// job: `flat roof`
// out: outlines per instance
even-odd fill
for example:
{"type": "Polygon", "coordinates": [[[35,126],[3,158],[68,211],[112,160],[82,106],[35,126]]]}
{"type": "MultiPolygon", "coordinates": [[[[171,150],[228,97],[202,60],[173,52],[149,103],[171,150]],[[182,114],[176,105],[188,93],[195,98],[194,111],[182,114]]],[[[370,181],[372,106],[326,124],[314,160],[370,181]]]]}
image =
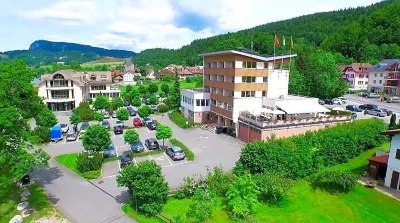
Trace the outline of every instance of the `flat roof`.
{"type": "Polygon", "coordinates": [[[205,91],[201,88],[195,88],[191,89],[182,89],[180,90],[190,92],[193,93],[210,93],[208,92],[203,92],[205,91]]]}
{"type": "Polygon", "coordinates": [[[386,164],[387,166],[389,155],[385,154],[387,155],[375,156],[377,157],[372,157],[368,159],[369,161],[381,164],[386,164]]]}
{"type": "Polygon", "coordinates": [[[206,53],[199,54],[199,56],[212,56],[217,55],[232,54],[236,54],[252,58],[264,61],[270,61],[288,58],[295,57],[297,56],[297,54],[285,55],[276,55],[274,58],[273,56],[265,57],[252,54],[239,51],[235,50],[227,50],[223,51],[219,51],[206,53]]]}

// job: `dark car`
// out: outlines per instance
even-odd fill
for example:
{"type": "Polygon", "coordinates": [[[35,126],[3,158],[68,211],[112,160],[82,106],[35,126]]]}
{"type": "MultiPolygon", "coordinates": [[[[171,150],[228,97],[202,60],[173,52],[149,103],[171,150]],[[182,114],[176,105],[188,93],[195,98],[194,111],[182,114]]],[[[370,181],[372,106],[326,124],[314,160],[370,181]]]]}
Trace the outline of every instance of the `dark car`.
{"type": "Polygon", "coordinates": [[[131,151],[134,152],[139,153],[137,152],[142,152],[144,149],[143,143],[139,140],[137,141],[133,142],[135,143],[130,144],[131,151]]]}
{"type": "Polygon", "coordinates": [[[332,99],[325,99],[324,102],[324,104],[331,105],[335,104],[334,103],[332,99]]]}
{"type": "Polygon", "coordinates": [[[320,105],[324,105],[325,104],[324,100],[318,99],[318,102],[320,105]]]}
{"type": "Polygon", "coordinates": [[[129,151],[124,151],[121,156],[120,160],[120,164],[121,168],[127,166],[127,165],[131,165],[133,162],[133,157],[131,152],[129,151]]]}
{"type": "Polygon", "coordinates": [[[157,124],[153,122],[149,122],[147,125],[148,129],[152,130],[156,130],[157,128],[157,124]]]}
{"type": "Polygon", "coordinates": [[[136,111],[132,109],[133,110],[128,110],[129,113],[131,117],[136,116],[136,111]]]}
{"type": "Polygon", "coordinates": [[[362,104],[364,105],[359,105],[359,108],[363,110],[377,109],[378,107],[376,105],[370,104],[362,104]]]}
{"type": "Polygon", "coordinates": [[[178,146],[174,146],[169,148],[166,150],[167,155],[170,156],[173,161],[178,160],[186,159],[185,158],[185,154],[183,150],[179,147],[178,146]]]}
{"type": "Polygon", "coordinates": [[[347,105],[346,107],[346,111],[347,110],[355,112],[360,112],[363,110],[361,109],[355,105],[347,105]]]}
{"type": "Polygon", "coordinates": [[[391,110],[383,108],[381,108],[379,109],[387,113],[387,116],[389,116],[393,114],[393,112],[391,110]]]}
{"type": "Polygon", "coordinates": [[[151,108],[153,113],[157,111],[158,109],[158,105],[150,105],[151,108]]]}
{"type": "Polygon", "coordinates": [[[123,134],[123,127],[121,126],[114,126],[114,134],[117,134],[115,135],[119,134],[123,134]]]}
{"type": "Polygon", "coordinates": [[[353,112],[352,113],[351,117],[354,119],[356,119],[358,115],[356,114],[358,113],[353,112]]]}
{"type": "Polygon", "coordinates": [[[108,148],[104,151],[103,156],[105,158],[112,157],[116,156],[116,152],[115,147],[113,144],[110,144],[108,148]]]}
{"type": "Polygon", "coordinates": [[[142,98],[142,103],[147,104],[149,103],[149,99],[147,98],[142,98]]]}
{"type": "Polygon", "coordinates": [[[366,92],[362,92],[358,94],[359,96],[363,97],[367,97],[368,95],[368,93],[366,92]]]}
{"type": "Polygon", "coordinates": [[[153,138],[148,138],[150,139],[146,139],[145,142],[145,146],[150,150],[156,149],[160,149],[160,148],[159,144],[157,140],[153,138]]]}
{"type": "Polygon", "coordinates": [[[128,101],[124,101],[124,106],[126,107],[130,106],[130,102],[128,101]]]}
{"type": "Polygon", "coordinates": [[[109,121],[102,121],[101,124],[104,128],[109,129],[111,128],[109,121]]]}
{"type": "Polygon", "coordinates": [[[82,122],[79,128],[79,131],[84,130],[86,130],[90,125],[90,124],[86,122],[82,122]]]}

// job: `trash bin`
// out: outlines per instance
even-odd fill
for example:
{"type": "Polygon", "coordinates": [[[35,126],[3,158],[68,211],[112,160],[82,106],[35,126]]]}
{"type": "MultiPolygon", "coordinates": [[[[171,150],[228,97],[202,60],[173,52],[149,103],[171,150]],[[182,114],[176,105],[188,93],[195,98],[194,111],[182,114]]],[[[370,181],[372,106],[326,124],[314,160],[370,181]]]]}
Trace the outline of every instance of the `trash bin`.
{"type": "Polygon", "coordinates": [[[29,174],[26,174],[26,175],[22,177],[21,181],[22,185],[26,185],[30,183],[30,178],[29,174]]]}
{"type": "Polygon", "coordinates": [[[221,134],[223,131],[223,127],[216,127],[216,129],[215,133],[217,134],[221,134]]]}
{"type": "Polygon", "coordinates": [[[223,127],[222,133],[227,134],[228,130],[228,128],[227,127],[223,127]]]}

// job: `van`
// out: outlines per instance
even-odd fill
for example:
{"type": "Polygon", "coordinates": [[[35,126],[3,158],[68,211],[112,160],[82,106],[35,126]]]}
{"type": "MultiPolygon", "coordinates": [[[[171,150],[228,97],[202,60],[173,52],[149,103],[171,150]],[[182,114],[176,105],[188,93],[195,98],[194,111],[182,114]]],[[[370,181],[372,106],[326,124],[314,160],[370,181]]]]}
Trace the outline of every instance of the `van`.
{"type": "Polygon", "coordinates": [[[400,98],[398,97],[392,97],[387,99],[387,103],[400,103],[400,98]]]}

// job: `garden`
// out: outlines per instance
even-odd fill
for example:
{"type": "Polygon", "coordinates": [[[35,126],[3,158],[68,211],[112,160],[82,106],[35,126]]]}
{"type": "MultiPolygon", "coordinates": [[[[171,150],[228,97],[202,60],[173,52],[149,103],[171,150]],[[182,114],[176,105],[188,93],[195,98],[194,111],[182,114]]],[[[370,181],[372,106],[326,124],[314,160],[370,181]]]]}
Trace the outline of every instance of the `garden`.
{"type": "MultiPolygon", "coordinates": [[[[131,196],[131,202],[122,208],[130,216],[140,222],[159,222],[158,218],[166,218],[176,222],[340,222],[344,220],[351,222],[400,222],[400,202],[373,189],[367,188],[357,183],[360,173],[367,171],[367,158],[374,154],[377,148],[388,148],[387,138],[379,134],[387,127],[380,119],[369,119],[342,124],[315,132],[310,132],[303,135],[280,139],[272,138],[266,142],[256,142],[248,143],[244,148],[234,170],[226,172],[220,167],[210,168],[205,176],[196,176],[185,178],[182,189],[175,192],[172,197],[162,196],[158,200],[147,198],[145,193],[140,201],[131,196]],[[143,207],[158,207],[149,211],[143,207]]],[[[126,185],[132,193],[139,189],[140,182],[120,180],[121,185],[126,185]]],[[[121,179],[126,179],[132,175],[127,172],[121,174],[121,179]]],[[[157,179],[161,184],[163,179],[158,172],[154,171],[157,179]]],[[[147,170],[138,166],[135,172],[147,170]]]]}

